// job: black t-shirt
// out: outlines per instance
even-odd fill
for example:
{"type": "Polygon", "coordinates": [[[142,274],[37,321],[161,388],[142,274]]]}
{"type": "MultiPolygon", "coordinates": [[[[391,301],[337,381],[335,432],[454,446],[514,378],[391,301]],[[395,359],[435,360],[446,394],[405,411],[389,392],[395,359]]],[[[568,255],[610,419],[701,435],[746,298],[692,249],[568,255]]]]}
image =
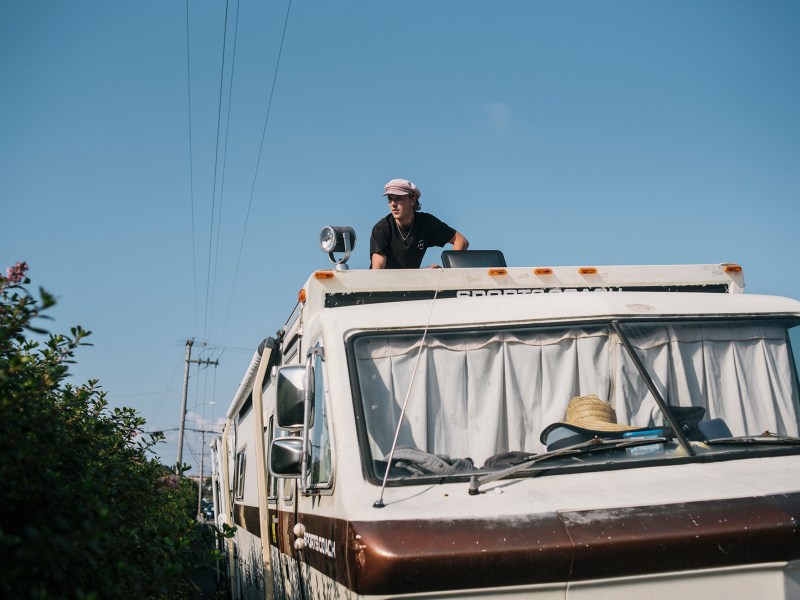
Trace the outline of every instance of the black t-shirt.
{"type": "Polygon", "coordinates": [[[406,231],[399,230],[396,222],[391,214],[380,220],[373,228],[370,241],[370,254],[380,254],[386,257],[386,268],[400,268],[404,269],[419,268],[422,263],[426,248],[433,246],[442,247],[454,237],[456,231],[430,213],[416,212],[410,230],[406,231]]]}

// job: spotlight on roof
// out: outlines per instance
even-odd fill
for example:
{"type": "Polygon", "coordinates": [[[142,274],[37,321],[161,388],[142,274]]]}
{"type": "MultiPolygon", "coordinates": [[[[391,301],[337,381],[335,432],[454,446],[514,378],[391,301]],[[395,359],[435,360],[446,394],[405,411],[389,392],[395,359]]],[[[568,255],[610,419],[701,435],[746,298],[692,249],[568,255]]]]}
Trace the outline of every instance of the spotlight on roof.
{"type": "Polygon", "coordinates": [[[323,251],[327,253],[331,262],[335,264],[337,270],[346,270],[349,268],[346,263],[350,257],[351,253],[355,246],[356,238],[355,232],[352,227],[326,226],[320,231],[320,246],[323,251]],[[338,260],[334,257],[334,252],[343,252],[344,256],[338,260]]]}

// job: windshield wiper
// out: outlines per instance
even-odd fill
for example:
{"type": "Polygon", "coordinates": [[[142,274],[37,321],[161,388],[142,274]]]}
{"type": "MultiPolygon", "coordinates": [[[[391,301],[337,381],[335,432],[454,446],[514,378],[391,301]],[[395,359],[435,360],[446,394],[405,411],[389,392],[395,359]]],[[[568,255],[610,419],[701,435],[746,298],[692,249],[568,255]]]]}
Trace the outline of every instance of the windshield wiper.
{"type": "Polygon", "coordinates": [[[647,370],[636,352],[618,320],[614,320],[611,324],[618,336],[631,360],[645,383],[664,416],[670,424],[679,443],[689,456],[695,456],[695,452],[677,420],[668,407],[647,370]]]}
{"type": "Polygon", "coordinates": [[[766,431],[758,435],[751,435],[735,436],[708,440],[704,443],[711,445],[796,445],[800,444],[800,438],[796,437],[786,436],[766,431]]]}
{"type": "Polygon", "coordinates": [[[584,454],[605,450],[663,443],[669,441],[664,437],[656,437],[625,439],[602,439],[597,436],[587,441],[535,456],[529,460],[496,472],[481,476],[474,475],[471,477],[468,491],[469,495],[478,495],[482,485],[508,477],[518,472],[528,469],[534,465],[554,458],[584,454]]]}

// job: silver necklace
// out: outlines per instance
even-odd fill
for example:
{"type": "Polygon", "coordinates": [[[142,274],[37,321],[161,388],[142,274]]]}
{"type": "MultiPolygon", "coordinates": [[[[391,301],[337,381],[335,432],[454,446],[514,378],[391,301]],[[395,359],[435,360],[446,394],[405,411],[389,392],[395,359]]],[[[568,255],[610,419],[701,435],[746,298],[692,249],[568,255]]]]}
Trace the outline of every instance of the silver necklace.
{"type": "Polygon", "coordinates": [[[405,236],[404,236],[400,227],[396,220],[395,221],[396,226],[399,234],[403,242],[405,243],[410,234],[413,227],[414,222],[415,218],[415,214],[412,218],[412,222],[409,227],[408,232],[405,236]]]}

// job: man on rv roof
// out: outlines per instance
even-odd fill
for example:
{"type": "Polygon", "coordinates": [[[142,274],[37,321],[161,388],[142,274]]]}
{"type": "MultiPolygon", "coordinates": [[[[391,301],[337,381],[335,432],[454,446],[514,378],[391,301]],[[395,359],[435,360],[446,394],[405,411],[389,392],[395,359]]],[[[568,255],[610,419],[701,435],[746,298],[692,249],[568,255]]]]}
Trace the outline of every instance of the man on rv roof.
{"type": "Polygon", "coordinates": [[[397,269],[419,268],[427,248],[433,246],[444,247],[446,243],[452,244],[455,250],[466,250],[469,245],[468,240],[460,233],[431,214],[420,212],[421,206],[419,199],[422,191],[412,182],[405,179],[393,179],[385,184],[385,196],[389,200],[390,214],[383,218],[373,227],[370,242],[371,268],[376,269],[392,268],[397,269]]]}

